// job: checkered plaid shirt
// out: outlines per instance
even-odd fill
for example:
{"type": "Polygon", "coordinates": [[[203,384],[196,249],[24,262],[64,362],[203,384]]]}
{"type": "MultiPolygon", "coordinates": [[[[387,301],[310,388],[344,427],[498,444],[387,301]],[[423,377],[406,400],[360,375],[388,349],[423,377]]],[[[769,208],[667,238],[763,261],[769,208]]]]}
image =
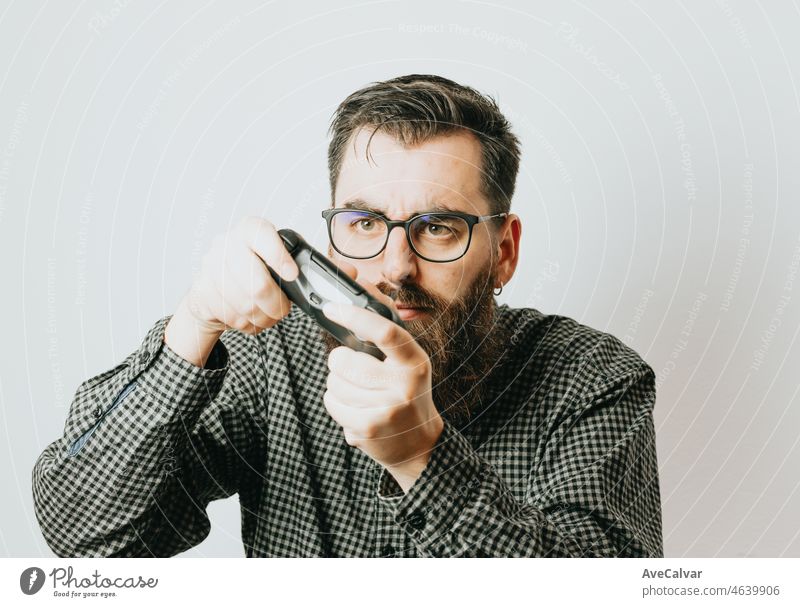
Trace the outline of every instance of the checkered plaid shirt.
{"type": "Polygon", "coordinates": [[[208,503],[238,493],[241,507],[241,532],[246,556],[662,556],[661,508],[652,410],[655,402],[654,372],[636,353],[612,336],[563,317],[503,305],[496,308],[496,323],[511,335],[506,352],[485,381],[490,382],[484,404],[464,424],[448,421],[421,476],[406,494],[375,461],[346,443],[341,430],[322,405],[327,373],[325,350],[316,325],[296,307],[280,323],[256,336],[228,330],[217,343],[204,369],[177,356],[162,340],[168,316],[153,325],[140,346],[119,365],[79,385],[61,437],[47,446],[37,460],[32,475],[35,512],[48,545],[59,556],[172,556],[200,543],[211,530],[206,510],[208,503]]]}

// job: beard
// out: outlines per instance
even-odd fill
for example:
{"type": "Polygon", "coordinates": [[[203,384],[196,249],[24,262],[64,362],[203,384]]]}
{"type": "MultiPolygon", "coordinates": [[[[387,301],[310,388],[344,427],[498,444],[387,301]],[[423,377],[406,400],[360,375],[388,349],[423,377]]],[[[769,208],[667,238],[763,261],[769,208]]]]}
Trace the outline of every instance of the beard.
{"type": "MultiPolygon", "coordinates": [[[[377,283],[376,288],[395,301],[410,306],[425,309],[426,313],[422,318],[404,321],[406,329],[429,356],[432,370],[432,398],[441,416],[458,427],[469,421],[476,411],[483,408],[490,388],[489,375],[499,363],[508,343],[504,334],[495,323],[496,302],[492,291],[496,270],[493,264],[487,264],[461,297],[450,299],[440,297],[416,284],[408,283],[393,291],[386,282],[377,283]]],[[[331,334],[320,328],[320,333],[325,346],[326,357],[335,348],[341,345],[331,334]]]]}

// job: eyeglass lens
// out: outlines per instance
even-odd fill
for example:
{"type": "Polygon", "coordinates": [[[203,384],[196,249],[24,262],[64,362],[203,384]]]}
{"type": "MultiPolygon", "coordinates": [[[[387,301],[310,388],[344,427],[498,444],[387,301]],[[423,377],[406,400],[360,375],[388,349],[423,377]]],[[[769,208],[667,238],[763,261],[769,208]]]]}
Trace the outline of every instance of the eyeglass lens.
{"type": "MultiPolygon", "coordinates": [[[[469,224],[460,216],[444,214],[433,214],[417,216],[408,227],[413,247],[418,254],[426,258],[437,261],[446,261],[457,258],[464,254],[469,243],[469,224]]],[[[360,258],[368,258],[378,254],[388,240],[388,228],[381,216],[363,211],[346,211],[333,215],[331,222],[331,236],[334,246],[344,255],[360,258]]]]}

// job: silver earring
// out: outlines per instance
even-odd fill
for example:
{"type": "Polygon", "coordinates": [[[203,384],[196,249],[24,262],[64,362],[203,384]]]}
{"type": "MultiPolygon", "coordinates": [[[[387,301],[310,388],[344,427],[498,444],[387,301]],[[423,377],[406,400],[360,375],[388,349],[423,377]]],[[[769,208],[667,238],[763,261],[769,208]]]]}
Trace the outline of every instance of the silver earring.
{"type": "Polygon", "coordinates": [[[503,290],[503,285],[501,281],[499,289],[500,290],[496,289],[494,290],[494,294],[495,296],[499,296],[501,294],[503,290]]]}

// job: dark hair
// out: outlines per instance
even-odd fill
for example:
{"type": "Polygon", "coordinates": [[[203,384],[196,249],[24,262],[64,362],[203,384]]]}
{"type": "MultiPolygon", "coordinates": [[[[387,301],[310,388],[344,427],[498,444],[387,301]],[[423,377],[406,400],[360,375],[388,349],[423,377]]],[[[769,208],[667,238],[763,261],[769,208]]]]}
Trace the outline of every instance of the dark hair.
{"type": "Polygon", "coordinates": [[[333,197],[348,140],[363,127],[374,127],[371,137],[380,129],[393,136],[403,145],[416,145],[436,136],[462,129],[473,133],[479,141],[482,152],[482,191],[489,201],[491,213],[509,212],[519,166],[520,149],[518,140],[494,99],[453,81],[439,76],[414,74],[374,83],[351,94],[339,105],[333,116],[329,131],[332,137],[328,150],[328,165],[331,190],[333,197]]]}

